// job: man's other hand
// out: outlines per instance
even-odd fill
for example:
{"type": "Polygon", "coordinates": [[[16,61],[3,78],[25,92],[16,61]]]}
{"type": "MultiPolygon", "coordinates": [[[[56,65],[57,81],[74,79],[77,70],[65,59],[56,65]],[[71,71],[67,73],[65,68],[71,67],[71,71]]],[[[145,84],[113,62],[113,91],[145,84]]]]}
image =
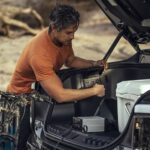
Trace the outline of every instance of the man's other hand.
{"type": "Polygon", "coordinates": [[[95,84],[93,88],[94,88],[95,92],[95,96],[96,95],[101,97],[105,95],[105,90],[104,85],[95,84]]]}
{"type": "Polygon", "coordinates": [[[98,66],[103,67],[105,64],[104,60],[99,60],[97,61],[93,61],[93,66],[98,66]]]}

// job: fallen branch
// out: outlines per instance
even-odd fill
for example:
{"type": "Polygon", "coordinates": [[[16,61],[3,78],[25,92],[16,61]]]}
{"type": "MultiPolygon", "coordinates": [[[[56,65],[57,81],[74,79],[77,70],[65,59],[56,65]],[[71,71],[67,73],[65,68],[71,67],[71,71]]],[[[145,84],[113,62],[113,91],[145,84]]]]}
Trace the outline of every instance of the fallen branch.
{"type": "Polygon", "coordinates": [[[7,5],[6,10],[5,8],[4,10],[5,6],[2,6],[3,9],[1,10],[0,15],[0,20],[1,24],[0,29],[0,33],[4,35],[10,36],[10,26],[14,26],[24,30],[28,33],[35,35],[36,34],[40,31],[39,30],[43,28],[43,23],[44,25],[42,17],[33,9],[32,8],[28,8],[24,9],[25,8],[19,8],[14,6],[10,6],[8,7],[7,5]],[[31,15],[35,17],[35,19],[39,22],[40,26],[40,28],[39,29],[35,29],[31,27],[26,23],[20,20],[15,19],[15,16],[20,15],[22,14],[27,15],[31,15]]]}

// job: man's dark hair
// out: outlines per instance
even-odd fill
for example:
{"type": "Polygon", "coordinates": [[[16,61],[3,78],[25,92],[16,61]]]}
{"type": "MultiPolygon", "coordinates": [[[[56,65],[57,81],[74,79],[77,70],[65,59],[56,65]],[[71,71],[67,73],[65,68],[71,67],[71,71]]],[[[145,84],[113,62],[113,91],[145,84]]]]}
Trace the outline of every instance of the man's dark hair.
{"type": "Polygon", "coordinates": [[[79,12],[75,10],[72,6],[66,5],[56,5],[58,6],[54,7],[50,14],[49,18],[50,20],[49,28],[49,32],[51,32],[51,25],[55,25],[53,26],[58,30],[56,31],[61,31],[61,30],[66,28],[70,26],[71,25],[77,24],[78,27],[79,23],[80,16],[79,12]]]}

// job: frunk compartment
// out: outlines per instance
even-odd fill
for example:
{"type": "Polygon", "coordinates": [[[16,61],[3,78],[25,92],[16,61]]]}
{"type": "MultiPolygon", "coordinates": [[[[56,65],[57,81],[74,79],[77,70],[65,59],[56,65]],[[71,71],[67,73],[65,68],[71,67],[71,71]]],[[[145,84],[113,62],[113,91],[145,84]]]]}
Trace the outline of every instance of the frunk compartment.
{"type": "MultiPolygon", "coordinates": [[[[111,101],[115,102],[115,109],[116,107],[116,100],[111,99],[105,101],[102,97],[93,96],[86,99],[85,100],[77,101],[69,103],[65,103],[59,104],[60,103],[55,103],[54,108],[52,114],[48,113],[46,119],[44,126],[44,136],[47,140],[62,141],[69,144],[66,145],[70,145],[72,143],[76,143],[76,145],[86,147],[91,147],[91,149],[95,148],[97,146],[105,146],[113,141],[119,134],[116,125],[116,119],[113,111],[110,109],[112,105],[111,106],[111,101]],[[80,127],[75,129],[74,125],[73,118],[78,118],[85,122],[82,124],[77,124],[81,126],[80,127]],[[84,125],[88,125],[89,130],[82,130],[84,125]],[[102,106],[100,103],[103,101],[102,106]],[[103,114],[102,111],[106,111],[103,114]],[[99,105],[101,105],[100,107],[99,109],[99,105]],[[98,123],[100,123],[99,125],[98,127],[98,123]],[[107,119],[104,118],[106,117],[107,119]]],[[[78,89],[83,88],[87,88],[94,85],[100,77],[100,75],[96,70],[95,72],[83,73],[71,76],[65,80],[64,85],[65,87],[70,88],[78,89]]]]}

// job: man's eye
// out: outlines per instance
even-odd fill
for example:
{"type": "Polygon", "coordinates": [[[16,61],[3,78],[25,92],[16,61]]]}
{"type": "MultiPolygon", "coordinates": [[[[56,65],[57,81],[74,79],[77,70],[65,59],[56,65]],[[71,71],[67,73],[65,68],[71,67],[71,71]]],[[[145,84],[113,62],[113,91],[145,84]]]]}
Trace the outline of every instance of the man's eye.
{"type": "Polygon", "coordinates": [[[71,34],[73,33],[71,32],[66,32],[66,34],[70,35],[71,34]]]}

